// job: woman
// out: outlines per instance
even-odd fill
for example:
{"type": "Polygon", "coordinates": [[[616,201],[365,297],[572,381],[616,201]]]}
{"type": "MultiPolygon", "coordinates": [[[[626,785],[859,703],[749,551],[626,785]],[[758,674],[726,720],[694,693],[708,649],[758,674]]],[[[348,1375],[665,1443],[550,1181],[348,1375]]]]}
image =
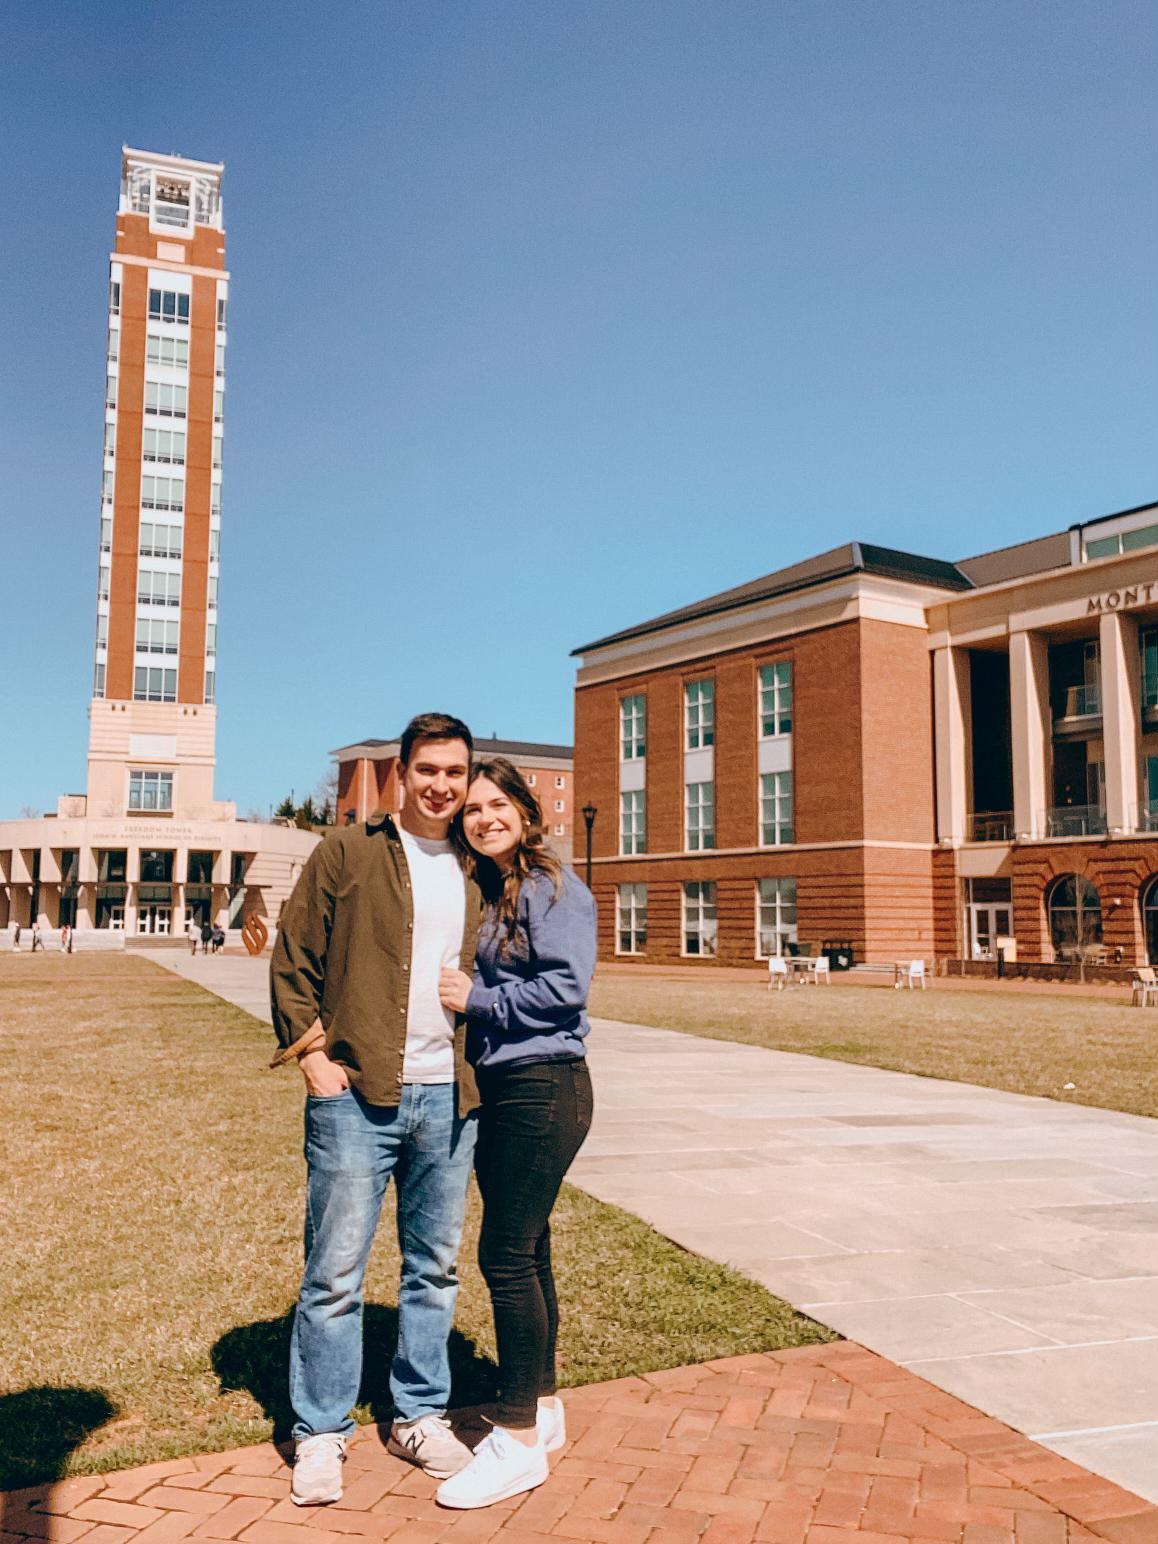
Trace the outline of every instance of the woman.
{"type": "Polygon", "coordinates": [[[482,889],[486,908],[479,940],[474,981],[459,970],[443,969],[439,991],[444,1007],[469,1015],[467,1053],[475,1068],[482,1102],[475,1166],[484,1205],[478,1260],[493,1299],[501,1392],[493,1430],[478,1447],[470,1464],[440,1487],[437,1501],[455,1509],[482,1507],[534,1488],[548,1477],[547,1455],[565,1442],[564,1411],[555,1391],[555,1350],[558,1316],[551,1266],[549,1218],[564,1176],[590,1128],[593,1096],[585,1058],[586,1000],[596,956],[595,907],[588,889],[544,846],[541,808],[519,772],[502,757],[477,763],[459,821],[465,867],[482,889]]]}

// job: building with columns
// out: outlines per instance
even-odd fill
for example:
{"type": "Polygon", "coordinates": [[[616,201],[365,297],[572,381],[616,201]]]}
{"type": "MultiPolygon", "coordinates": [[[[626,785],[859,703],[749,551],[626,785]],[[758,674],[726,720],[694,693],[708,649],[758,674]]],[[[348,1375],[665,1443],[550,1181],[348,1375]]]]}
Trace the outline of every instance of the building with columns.
{"type": "Polygon", "coordinates": [[[596,805],[594,878],[606,954],[641,960],[745,963],[808,944],[851,942],[856,959],[993,960],[999,947],[1022,963],[1158,963],[1158,505],[1146,505],[953,564],[856,542],[580,648],[576,692],[576,799],[596,805]]]}
{"type": "Polygon", "coordinates": [[[95,645],[85,794],[62,796],[54,816],[0,822],[0,924],[165,935],[207,921],[237,928],[253,912],[274,918],[317,836],[291,828],[237,820],[234,805],[214,800],[217,641],[229,284],[221,201],[222,165],[125,148],[109,284],[95,645]]]}

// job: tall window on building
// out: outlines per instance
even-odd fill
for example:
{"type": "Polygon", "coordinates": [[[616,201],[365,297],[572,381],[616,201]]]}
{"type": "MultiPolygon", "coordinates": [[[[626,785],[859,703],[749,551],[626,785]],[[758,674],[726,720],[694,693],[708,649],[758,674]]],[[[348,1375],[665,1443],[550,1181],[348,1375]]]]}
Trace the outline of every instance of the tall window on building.
{"type": "Polygon", "coordinates": [[[760,775],[760,835],[761,845],[770,846],[794,843],[795,837],[793,802],[793,774],[787,771],[760,775]]]}
{"type": "Polygon", "coordinates": [[[190,296],[186,293],[181,293],[159,289],[149,289],[148,318],[152,320],[188,325],[190,318],[190,296]]]}
{"type": "Polygon", "coordinates": [[[179,651],[179,623],[175,620],[148,618],[137,618],[135,648],[137,653],[156,653],[176,655],[179,651]]]}
{"type": "Polygon", "coordinates": [[[115,409],[117,402],[117,374],[110,372],[106,376],[106,391],[105,404],[107,409],[115,409]]]}
{"type": "Polygon", "coordinates": [[[761,737],[768,738],[789,734],[792,730],[793,700],[792,666],[790,662],[780,662],[759,668],[759,708],[761,737]]]}
{"type": "Polygon", "coordinates": [[[224,407],[224,392],[221,388],[214,391],[214,421],[217,423],[223,423],[224,407]]]}
{"type": "Polygon", "coordinates": [[[94,673],[94,684],[93,693],[94,697],[103,698],[105,694],[105,684],[106,666],[104,661],[98,661],[95,666],[94,673]]]}
{"type": "Polygon", "coordinates": [[[1085,876],[1070,874],[1058,878],[1049,890],[1047,906],[1055,958],[1060,961],[1073,961],[1083,957],[1084,952],[1102,943],[1102,914],[1099,892],[1085,876]]]}
{"type": "Polygon", "coordinates": [[[709,849],[715,847],[714,806],[714,784],[709,781],[685,785],[685,847],[691,851],[709,849]]]}
{"type": "Polygon", "coordinates": [[[166,336],[151,333],[147,335],[146,352],[146,360],[148,364],[178,369],[187,369],[189,360],[189,342],[188,338],[166,336]]]}
{"type": "Polygon", "coordinates": [[[137,603],[174,607],[180,606],[180,593],[181,577],[179,573],[143,568],[138,568],[137,603]]]}
{"type": "Polygon", "coordinates": [[[112,363],[117,362],[119,353],[119,342],[120,332],[119,328],[110,328],[108,333],[107,354],[108,360],[112,363]]]}
{"type": "Polygon", "coordinates": [[[757,949],[759,958],[770,958],[782,955],[788,944],[797,942],[797,907],[796,878],[762,878],[756,882],[757,927],[757,949]]]}
{"type": "Polygon", "coordinates": [[[135,666],[134,671],[134,700],[172,702],[176,701],[176,668],[148,666],[135,666]]]}
{"type": "Polygon", "coordinates": [[[109,601],[111,570],[110,566],[102,563],[99,570],[98,591],[98,598],[103,601],[109,601]]]}
{"type": "Polygon", "coordinates": [[[692,750],[714,745],[714,682],[710,677],[685,683],[685,744],[687,749],[692,750]]]}
{"type": "Polygon", "coordinates": [[[142,447],[143,459],[148,462],[184,465],[186,458],[186,435],[183,430],[150,428],[146,427],[143,431],[142,447]]]}
{"type": "Polygon", "coordinates": [[[645,951],[647,942],[647,885],[642,883],[620,884],[617,894],[617,933],[616,952],[622,954],[637,954],[645,951]]]}
{"type": "Polygon", "coordinates": [[[646,754],[646,697],[640,693],[622,698],[620,702],[620,746],[621,760],[625,761],[644,758],[646,754]]]}
{"type": "Polygon", "coordinates": [[[690,956],[714,957],[717,951],[717,902],[715,882],[688,882],[683,885],[683,954],[690,956]]]}
{"type": "Polygon", "coordinates": [[[215,704],[215,684],[216,674],[215,669],[206,669],[205,676],[204,699],[206,704],[211,705],[215,704]]]}
{"type": "Polygon", "coordinates": [[[112,540],[112,519],[107,516],[103,516],[100,523],[100,552],[105,553],[110,553],[112,540]]]}
{"type": "Polygon", "coordinates": [[[207,584],[207,604],[209,609],[216,609],[218,604],[218,577],[214,575],[210,575],[207,584]]]}
{"type": "Polygon", "coordinates": [[[114,315],[119,315],[121,306],[121,286],[119,281],[110,281],[109,300],[109,305],[110,313],[114,315]]]}
{"type": "Polygon", "coordinates": [[[216,645],[217,623],[207,623],[206,630],[206,634],[205,651],[207,655],[216,655],[216,645]]]}
{"type": "Polygon", "coordinates": [[[172,811],[173,774],[169,772],[138,770],[131,770],[129,788],[129,810],[172,811]]]}
{"type": "Polygon", "coordinates": [[[645,790],[620,792],[620,851],[624,856],[646,852],[645,790]]]}
{"type": "Polygon", "coordinates": [[[223,438],[219,435],[214,435],[212,442],[212,468],[215,470],[221,470],[223,462],[223,438]]]}
{"type": "Polygon", "coordinates": [[[141,556],[179,559],[182,555],[183,527],[179,525],[141,521],[139,529],[139,552],[141,556]]]}
{"type": "Polygon", "coordinates": [[[145,381],[145,412],[160,416],[185,418],[187,414],[187,387],[164,382],[145,381]]]}

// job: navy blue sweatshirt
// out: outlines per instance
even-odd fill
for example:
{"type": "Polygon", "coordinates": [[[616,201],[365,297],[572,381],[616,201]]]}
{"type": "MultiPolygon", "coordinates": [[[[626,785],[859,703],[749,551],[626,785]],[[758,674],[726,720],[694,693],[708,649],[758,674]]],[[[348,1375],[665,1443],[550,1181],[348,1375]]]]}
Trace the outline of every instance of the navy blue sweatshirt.
{"type": "Polygon", "coordinates": [[[484,1068],[523,1060],[546,1060],[583,1056],[588,1024],[585,1004],[596,961],[596,913],[592,894],[570,870],[564,870],[562,893],[556,899],[552,877],[538,870],[522,883],[518,904],[517,929],[505,954],[500,952],[501,936],[490,909],[484,915],[477,946],[475,975],[466,1010],[468,1017],[467,1056],[470,1061],[484,1068]]]}

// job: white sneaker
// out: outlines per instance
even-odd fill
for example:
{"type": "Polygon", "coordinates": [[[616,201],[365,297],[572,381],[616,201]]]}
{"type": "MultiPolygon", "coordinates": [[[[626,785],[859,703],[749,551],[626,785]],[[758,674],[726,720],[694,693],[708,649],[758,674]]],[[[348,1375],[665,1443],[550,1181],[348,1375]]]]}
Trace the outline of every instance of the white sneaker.
{"type": "Polygon", "coordinates": [[[291,1500],[298,1506],[323,1505],[337,1501],[342,1495],[342,1464],[345,1460],[347,1440],[345,1435],[337,1433],[325,1433],[297,1439],[294,1466],[292,1473],[291,1500]]]}
{"type": "Polygon", "coordinates": [[[495,1426],[477,1447],[468,1466],[441,1485],[436,1493],[436,1501],[447,1508],[472,1509],[484,1507],[537,1487],[550,1476],[543,1436],[538,1435],[535,1444],[529,1447],[501,1427],[495,1426]]]}
{"type": "Polygon", "coordinates": [[[416,1465],[435,1478],[442,1479],[455,1475],[471,1462],[471,1450],[453,1434],[449,1421],[445,1415],[431,1414],[412,1421],[393,1423],[387,1446],[389,1452],[416,1465]]]}
{"type": "Polygon", "coordinates": [[[566,1439],[565,1411],[561,1401],[557,1396],[539,1400],[537,1408],[536,1426],[547,1453],[558,1451],[565,1445],[566,1439]]]}

